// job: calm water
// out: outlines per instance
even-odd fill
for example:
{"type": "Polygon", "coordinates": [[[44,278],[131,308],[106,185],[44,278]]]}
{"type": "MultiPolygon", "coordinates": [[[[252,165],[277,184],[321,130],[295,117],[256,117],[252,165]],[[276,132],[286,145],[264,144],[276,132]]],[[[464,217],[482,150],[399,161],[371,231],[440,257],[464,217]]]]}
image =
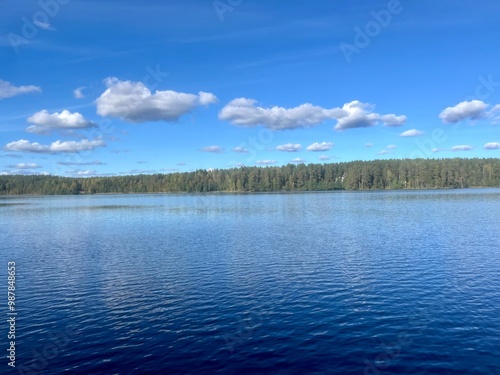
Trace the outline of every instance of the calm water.
{"type": "MultiPolygon", "coordinates": [[[[500,374],[500,189],[399,192],[360,192],[240,195],[128,195],[57,197],[0,197],[0,255],[5,303],[7,261],[14,260],[17,265],[17,369],[34,374],[120,374],[249,373],[295,374],[308,373],[360,374],[500,374]]],[[[8,325],[4,323],[1,343],[6,353],[8,325]]],[[[5,357],[0,364],[0,373],[10,373],[5,357]]],[[[2,301],[2,320],[6,321],[6,307],[2,301]]]]}

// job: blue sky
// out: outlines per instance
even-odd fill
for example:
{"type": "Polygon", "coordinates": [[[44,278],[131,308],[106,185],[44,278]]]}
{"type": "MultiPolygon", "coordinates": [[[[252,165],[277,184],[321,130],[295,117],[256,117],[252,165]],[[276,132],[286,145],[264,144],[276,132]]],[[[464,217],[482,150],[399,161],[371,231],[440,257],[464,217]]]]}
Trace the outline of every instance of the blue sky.
{"type": "Polygon", "coordinates": [[[500,3],[489,0],[467,1],[396,1],[265,1],[261,0],[179,1],[5,0],[0,22],[0,174],[54,174],[68,176],[88,176],[154,173],[240,166],[281,165],[292,162],[321,163],[395,158],[500,157],[500,29],[498,22],[500,3]]]}

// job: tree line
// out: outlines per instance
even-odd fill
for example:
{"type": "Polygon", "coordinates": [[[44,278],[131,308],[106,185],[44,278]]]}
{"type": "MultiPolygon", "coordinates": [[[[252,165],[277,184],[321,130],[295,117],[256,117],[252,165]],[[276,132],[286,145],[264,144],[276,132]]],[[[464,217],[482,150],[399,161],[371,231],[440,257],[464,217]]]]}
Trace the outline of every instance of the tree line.
{"type": "Polygon", "coordinates": [[[62,195],[108,193],[149,193],[172,192],[264,192],[297,191],[408,189],[458,188],[479,187],[500,187],[500,158],[454,158],[452,159],[404,159],[365,161],[357,161],[322,164],[290,164],[278,167],[246,167],[161,174],[77,178],[69,177],[34,175],[8,175],[0,176],[0,195],[20,195],[24,194],[45,195],[62,195]]]}

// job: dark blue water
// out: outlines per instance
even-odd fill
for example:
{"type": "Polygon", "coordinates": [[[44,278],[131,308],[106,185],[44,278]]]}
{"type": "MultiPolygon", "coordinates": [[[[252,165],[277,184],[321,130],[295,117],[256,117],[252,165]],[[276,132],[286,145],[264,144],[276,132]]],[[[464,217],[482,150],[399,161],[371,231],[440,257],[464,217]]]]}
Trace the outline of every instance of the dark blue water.
{"type": "MultiPolygon", "coordinates": [[[[0,373],[51,374],[174,374],[205,373],[242,374],[261,373],[284,374],[500,374],[500,190],[482,190],[231,195],[133,195],[0,198],[1,295],[7,296],[7,261],[17,262],[17,305],[16,370],[10,371],[5,357],[0,364],[0,373]]],[[[4,322],[0,343],[7,349],[8,324],[4,322]]],[[[6,322],[6,297],[1,311],[6,322]]]]}

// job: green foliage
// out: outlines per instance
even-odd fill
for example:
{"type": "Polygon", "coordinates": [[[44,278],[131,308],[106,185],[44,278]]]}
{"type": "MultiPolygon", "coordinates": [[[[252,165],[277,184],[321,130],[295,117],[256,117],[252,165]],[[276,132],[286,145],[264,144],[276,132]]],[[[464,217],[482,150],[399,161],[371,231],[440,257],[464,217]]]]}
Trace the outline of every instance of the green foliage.
{"type": "Polygon", "coordinates": [[[250,192],[303,191],[401,189],[461,188],[474,187],[500,187],[500,158],[480,159],[455,159],[408,159],[346,162],[344,163],[296,165],[290,164],[280,167],[247,167],[209,171],[205,170],[183,173],[106,177],[74,178],[51,176],[24,176],[16,175],[0,176],[0,195],[18,195],[22,194],[45,195],[89,194],[104,193],[147,193],[170,192],[250,192]]]}

